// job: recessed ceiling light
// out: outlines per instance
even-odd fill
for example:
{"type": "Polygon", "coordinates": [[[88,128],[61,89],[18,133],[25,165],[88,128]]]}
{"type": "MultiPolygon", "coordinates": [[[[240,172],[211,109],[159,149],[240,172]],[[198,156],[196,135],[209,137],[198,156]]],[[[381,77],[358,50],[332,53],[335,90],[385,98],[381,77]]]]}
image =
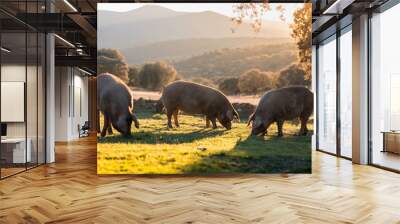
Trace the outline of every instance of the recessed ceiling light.
{"type": "Polygon", "coordinates": [[[74,45],[70,42],[60,36],[56,34],[53,35],[63,42],[73,48],[75,48],[75,45],[74,45]]]}
{"type": "Polygon", "coordinates": [[[67,4],[74,12],[78,12],[78,10],[67,0],[63,0],[65,4],[67,4]]]}
{"type": "Polygon", "coordinates": [[[3,51],[7,53],[10,53],[12,51],[4,47],[1,47],[1,51],[3,51]]]}
{"type": "Polygon", "coordinates": [[[85,70],[78,67],[78,71],[79,70],[85,74],[89,75],[89,76],[93,75],[91,73],[85,70]]]}
{"type": "Polygon", "coordinates": [[[342,14],[344,9],[346,8],[354,2],[356,0],[336,0],[322,13],[323,15],[332,14],[342,14]]]}

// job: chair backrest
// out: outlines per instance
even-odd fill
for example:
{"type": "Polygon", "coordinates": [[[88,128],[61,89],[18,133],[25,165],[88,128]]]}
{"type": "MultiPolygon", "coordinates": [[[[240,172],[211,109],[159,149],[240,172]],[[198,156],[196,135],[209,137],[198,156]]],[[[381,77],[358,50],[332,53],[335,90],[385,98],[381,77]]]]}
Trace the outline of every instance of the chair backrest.
{"type": "Polygon", "coordinates": [[[89,129],[90,127],[90,125],[89,121],[85,121],[84,126],[83,124],[82,129],[89,129]]]}

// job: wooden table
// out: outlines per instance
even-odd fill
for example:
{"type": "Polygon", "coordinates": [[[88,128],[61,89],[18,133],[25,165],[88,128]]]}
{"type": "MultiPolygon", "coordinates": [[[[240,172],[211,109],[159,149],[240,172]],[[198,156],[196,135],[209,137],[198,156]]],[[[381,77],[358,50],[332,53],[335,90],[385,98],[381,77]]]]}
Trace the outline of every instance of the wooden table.
{"type": "Polygon", "coordinates": [[[383,148],[382,152],[389,152],[393,153],[400,154],[400,131],[384,131],[380,132],[383,134],[383,148]]]}

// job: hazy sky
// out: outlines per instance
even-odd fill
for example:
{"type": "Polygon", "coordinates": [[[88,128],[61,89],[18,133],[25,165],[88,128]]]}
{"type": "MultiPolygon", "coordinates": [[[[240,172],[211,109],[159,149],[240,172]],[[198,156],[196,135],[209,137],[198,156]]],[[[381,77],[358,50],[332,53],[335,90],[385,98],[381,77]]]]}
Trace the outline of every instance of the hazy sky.
{"type": "MultiPolygon", "coordinates": [[[[176,11],[187,12],[192,12],[213,11],[230,17],[234,17],[232,3],[98,3],[98,10],[106,10],[113,11],[124,12],[139,8],[145,5],[156,5],[171,9],[176,11]]],[[[286,22],[291,23],[294,10],[302,6],[304,4],[285,3],[287,4],[282,4],[286,9],[284,14],[286,19],[286,22]]],[[[275,11],[275,7],[280,4],[271,4],[272,8],[272,11],[267,12],[263,17],[264,20],[279,21],[280,12],[275,11]]]]}

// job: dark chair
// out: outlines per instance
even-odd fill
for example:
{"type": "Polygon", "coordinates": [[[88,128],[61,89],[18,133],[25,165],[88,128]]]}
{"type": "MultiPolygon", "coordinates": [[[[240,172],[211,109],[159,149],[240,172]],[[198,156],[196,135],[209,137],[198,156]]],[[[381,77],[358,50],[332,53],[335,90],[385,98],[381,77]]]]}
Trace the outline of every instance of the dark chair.
{"type": "Polygon", "coordinates": [[[90,136],[89,135],[90,125],[89,121],[85,121],[85,122],[82,126],[78,125],[79,138],[84,137],[90,136]]]}

